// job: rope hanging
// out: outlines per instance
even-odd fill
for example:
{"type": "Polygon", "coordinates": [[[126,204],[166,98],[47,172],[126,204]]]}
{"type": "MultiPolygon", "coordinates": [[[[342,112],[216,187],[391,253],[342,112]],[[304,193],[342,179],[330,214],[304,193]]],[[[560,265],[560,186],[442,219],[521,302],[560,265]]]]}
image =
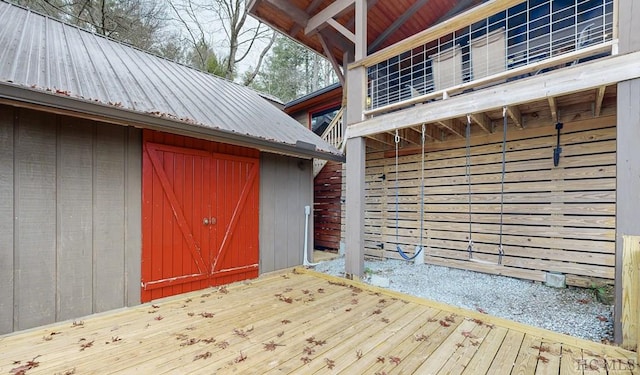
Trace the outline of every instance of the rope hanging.
{"type": "Polygon", "coordinates": [[[414,254],[410,256],[403,251],[399,243],[399,186],[398,182],[399,166],[399,148],[400,138],[398,130],[396,128],[394,142],[395,140],[395,201],[396,235],[396,250],[404,260],[414,260],[423,250],[423,232],[424,210],[424,162],[425,140],[425,126],[423,123],[422,128],[422,157],[421,188],[421,209],[420,232],[420,244],[414,254]]]}
{"type": "Polygon", "coordinates": [[[470,151],[471,124],[471,116],[467,114],[466,137],[466,173],[468,184],[468,215],[469,229],[468,231],[469,241],[467,250],[469,259],[473,259],[473,251],[472,228],[472,205],[471,174],[470,151]]]}
{"type": "Polygon", "coordinates": [[[506,151],[507,129],[507,118],[506,113],[507,109],[505,106],[503,109],[503,131],[502,154],[502,160],[501,183],[501,191],[500,214],[499,244],[498,253],[498,264],[501,265],[504,253],[503,244],[503,224],[504,202],[504,185],[506,169],[506,151]]]}

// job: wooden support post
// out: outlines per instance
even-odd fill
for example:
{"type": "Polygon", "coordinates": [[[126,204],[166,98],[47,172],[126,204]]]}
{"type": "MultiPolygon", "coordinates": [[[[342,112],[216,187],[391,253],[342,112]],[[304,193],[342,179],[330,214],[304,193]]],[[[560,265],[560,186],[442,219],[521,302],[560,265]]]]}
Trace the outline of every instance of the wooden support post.
{"type": "Polygon", "coordinates": [[[326,57],[332,65],[333,68],[340,82],[343,87],[345,86],[345,80],[344,75],[339,64],[338,64],[337,60],[330,49],[326,39],[322,33],[322,32],[318,33],[318,37],[322,46],[326,57]]]}
{"type": "MultiPolygon", "coordinates": [[[[640,155],[637,151],[637,141],[640,137],[640,107],[637,99],[640,95],[640,78],[619,82],[617,88],[617,130],[616,141],[617,145],[616,162],[616,254],[614,340],[617,344],[623,342],[623,281],[622,274],[624,253],[623,248],[623,235],[639,235],[637,216],[640,211],[640,155]]],[[[622,56],[630,54],[640,50],[640,36],[635,30],[640,18],[640,9],[634,0],[618,0],[617,13],[619,33],[619,52],[622,56]]]]}
{"type": "Polygon", "coordinates": [[[622,347],[629,350],[634,350],[639,346],[640,313],[640,236],[625,236],[623,238],[623,256],[622,279],[623,296],[622,299],[622,336],[623,336],[622,347]]]}
{"type": "Polygon", "coordinates": [[[363,137],[349,138],[347,142],[346,183],[346,241],[345,272],[348,278],[357,279],[363,275],[364,271],[364,223],[365,219],[364,215],[365,201],[365,157],[366,143],[363,137]]]}
{"type": "MultiPolygon", "coordinates": [[[[365,178],[366,141],[364,137],[347,138],[346,183],[346,241],[345,272],[348,278],[360,278],[364,272],[364,244],[365,178]]],[[[346,120],[347,128],[362,121],[366,92],[366,70],[363,66],[347,71],[347,101],[346,120]]],[[[358,47],[356,44],[356,52],[358,47]]]]}
{"type": "Polygon", "coordinates": [[[367,55],[367,19],[368,9],[366,0],[355,0],[355,43],[355,59],[358,60],[364,59],[367,55]]]}
{"type": "Polygon", "coordinates": [[[508,106],[507,108],[507,112],[509,116],[518,128],[522,129],[523,125],[522,116],[518,107],[516,106],[508,106]]]}
{"type": "Polygon", "coordinates": [[[606,90],[606,86],[600,86],[596,91],[596,96],[594,113],[594,117],[599,117],[601,113],[603,101],[606,90]]]}
{"type": "Polygon", "coordinates": [[[550,97],[549,96],[548,101],[550,108],[551,116],[554,123],[560,122],[559,121],[558,112],[557,108],[557,104],[555,99],[554,97],[550,97]]]}

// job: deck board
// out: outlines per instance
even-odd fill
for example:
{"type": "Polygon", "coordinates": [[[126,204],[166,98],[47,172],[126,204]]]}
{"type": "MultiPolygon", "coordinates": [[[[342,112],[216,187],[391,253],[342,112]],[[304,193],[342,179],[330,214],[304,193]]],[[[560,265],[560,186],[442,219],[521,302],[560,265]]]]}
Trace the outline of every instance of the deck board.
{"type": "Polygon", "coordinates": [[[516,374],[634,374],[626,364],[635,358],[635,353],[579,339],[470,311],[304,270],[291,271],[268,275],[253,281],[234,284],[222,290],[214,288],[159,300],[152,303],[83,318],[81,326],[68,321],[0,337],[0,373],[7,373],[35,358],[39,366],[27,370],[26,374],[62,374],[74,370],[76,374],[167,373],[317,374],[332,373],[355,374],[365,373],[516,374]]]}

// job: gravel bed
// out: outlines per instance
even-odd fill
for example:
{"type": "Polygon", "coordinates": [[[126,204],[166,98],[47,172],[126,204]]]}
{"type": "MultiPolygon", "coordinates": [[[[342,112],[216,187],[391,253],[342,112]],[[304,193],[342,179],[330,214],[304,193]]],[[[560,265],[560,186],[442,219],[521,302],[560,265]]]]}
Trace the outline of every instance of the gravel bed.
{"type": "MultiPolygon", "coordinates": [[[[596,301],[593,293],[585,289],[571,287],[563,289],[552,288],[539,283],[500,276],[425,264],[419,265],[398,260],[365,260],[365,270],[368,276],[364,281],[369,281],[372,274],[389,279],[389,289],[404,293],[453,305],[472,310],[480,309],[492,315],[598,342],[605,340],[612,340],[613,329],[612,318],[613,307],[596,301]]],[[[313,268],[317,271],[340,277],[344,276],[344,257],[322,262],[313,268]]]]}

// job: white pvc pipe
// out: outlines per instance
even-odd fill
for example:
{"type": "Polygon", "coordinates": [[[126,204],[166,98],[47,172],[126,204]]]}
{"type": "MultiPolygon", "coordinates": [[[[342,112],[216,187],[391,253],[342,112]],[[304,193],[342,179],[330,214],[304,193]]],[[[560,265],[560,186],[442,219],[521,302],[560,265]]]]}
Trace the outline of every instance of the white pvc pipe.
{"type": "Polygon", "coordinates": [[[303,261],[303,265],[306,266],[314,266],[320,263],[310,263],[308,259],[308,241],[309,221],[311,210],[309,205],[305,206],[305,223],[304,238],[303,261]]]}

